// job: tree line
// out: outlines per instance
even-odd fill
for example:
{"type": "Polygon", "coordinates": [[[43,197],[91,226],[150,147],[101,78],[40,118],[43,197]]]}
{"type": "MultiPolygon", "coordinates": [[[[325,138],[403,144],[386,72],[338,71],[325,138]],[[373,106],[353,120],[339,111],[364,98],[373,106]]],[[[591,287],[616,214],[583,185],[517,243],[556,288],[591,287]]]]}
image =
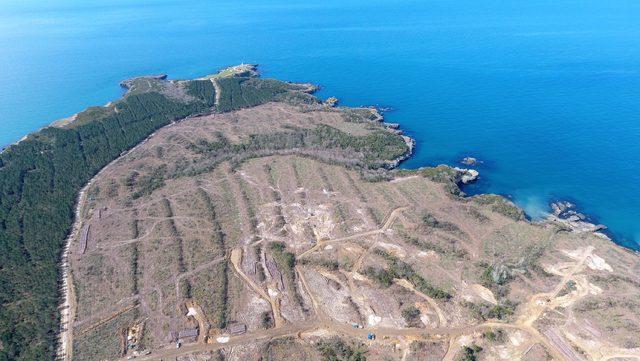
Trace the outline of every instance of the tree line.
{"type": "MultiPolygon", "coordinates": [[[[186,117],[213,111],[223,112],[274,101],[318,103],[317,98],[305,93],[296,85],[269,79],[231,77],[217,79],[220,90],[219,103],[215,105],[216,91],[211,80],[198,80],[175,83],[148,77],[144,82],[159,82],[143,91],[132,91],[108,107],[93,107],[79,113],[75,121],[65,126],[44,128],[0,153],[0,360],[46,360],[55,358],[59,320],[58,304],[61,294],[59,261],[64,244],[73,224],[75,203],[78,192],[100,169],[164,125],[186,117]]],[[[202,153],[215,153],[232,148],[250,153],[262,148],[279,149],[300,146],[310,146],[317,149],[330,148],[356,152],[367,164],[380,159],[390,159],[406,151],[406,146],[399,136],[386,132],[375,132],[363,137],[355,137],[334,128],[322,126],[312,130],[291,129],[279,134],[255,135],[248,144],[231,145],[224,140],[217,144],[205,143],[194,144],[192,149],[202,153]]],[[[147,179],[141,192],[147,192],[162,183],[165,177],[164,170],[147,179]]]]}
{"type": "MultiPolygon", "coordinates": [[[[57,307],[60,296],[58,263],[65,240],[72,227],[76,197],[83,185],[105,165],[141,141],[154,131],[172,121],[210,110],[207,102],[197,97],[188,101],[174,98],[155,91],[127,95],[110,107],[92,108],[78,115],[77,121],[63,127],[48,127],[28,136],[25,140],[9,147],[0,154],[0,260],[0,354],[0,360],[43,360],[55,358],[59,317],[57,307]]],[[[211,96],[211,92],[198,85],[193,93],[211,96]]]]}

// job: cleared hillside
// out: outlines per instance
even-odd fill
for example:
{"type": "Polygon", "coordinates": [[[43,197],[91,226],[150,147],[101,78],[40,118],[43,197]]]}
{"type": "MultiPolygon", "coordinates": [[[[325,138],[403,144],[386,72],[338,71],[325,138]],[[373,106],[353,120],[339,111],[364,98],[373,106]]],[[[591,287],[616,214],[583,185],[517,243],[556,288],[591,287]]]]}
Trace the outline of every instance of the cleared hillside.
{"type": "Polygon", "coordinates": [[[392,170],[409,151],[411,142],[383,123],[372,109],[333,108],[308,95],[309,86],[264,82],[257,78],[211,78],[213,90],[203,83],[193,86],[193,94],[206,94],[213,111],[161,128],[143,143],[104,168],[86,188],[69,253],[73,319],[69,325],[73,360],[98,360],[137,355],[141,358],[257,360],[304,359],[316,360],[601,359],[640,357],[640,285],[638,256],[592,233],[577,234],[553,223],[532,224],[507,199],[490,195],[465,198],[458,189],[460,172],[444,166],[414,171],[392,170]]]}

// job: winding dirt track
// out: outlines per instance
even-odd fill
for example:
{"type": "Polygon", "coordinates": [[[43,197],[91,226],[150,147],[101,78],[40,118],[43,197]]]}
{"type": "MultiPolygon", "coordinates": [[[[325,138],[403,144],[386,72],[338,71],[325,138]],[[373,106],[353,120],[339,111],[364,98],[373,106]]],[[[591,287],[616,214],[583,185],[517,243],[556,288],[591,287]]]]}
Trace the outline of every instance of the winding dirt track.
{"type": "MultiPolygon", "coordinates": [[[[321,330],[347,335],[364,340],[369,332],[375,332],[380,342],[384,343],[386,338],[409,337],[416,340],[438,340],[449,339],[449,347],[443,360],[453,360],[458,352],[458,344],[462,337],[490,328],[499,328],[519,330],[529,335],[533,342],[541,344],[555,360],[570,360],[571,358],[559,345],[537,329],[534,325],[544,312],[555,308],[557,297],[569,281],[577,277],[578,273],[584,270],[585,263],[592,254],[593,248],[586,248],[569,269],[561,273],[562,279],[551,292],[535,294],[522,306],[514,322],[508,323],[492,320],[480,324],[446,327],[447,319],[435,300],[421,293],[405,280],[394,280],[397,284],[411,291],[428,302],[438,315],[439,327],[428,329],[408,328],[370,327],[362,329],[354,328],[349,324],[335,321],[322,310],[306,280],[304,273],[300,267],[296,266],[295,270],[312,304],[314,315],[310,318],[301,322],[289,323],[285,321],[280,312],[277,296],[271,296],[244,273],[241,266],[242,260],[242,249],[233,249],[230,256],[235,271],[250,288],[270,303],[274,315],[275,327],[269,329],[250,332],[239,336],[233,336],[225,343],[215,342],[208,344],[194,344],[186,345],[179,349],[170,348],[155,350],[153,354],[138,358],[139,360],[172,359],[179,356],[204,352],[286,336],[294,336],[301,337],[305,333],[321,330]]],[[[328,243],[343,242],[365,237],[382,234],[388,230],[406,207],[399,207],[390,213],[381,228],[335,239],[319,240],[315,246],[299,255],[298,259],[304,257],[318,250],[328,243]]],[[[617,350],[609,350],[608,354],[599,359],[606,360],[616,356],[633,358],[637,356],[632,352],[628,353],[617,350]]]]}
{"type": "Polygon", "coordinates": [[[115,159],[105,166],[92,178],[87,183],[78,194],[78,198],[76,203],[74,224],[71,232],[67,238],[61,261],[60,267],[63,281],[63,290],[62,303],[59,308],[60,316],[60,328],[58,338],[60,340],[57,351],[57,359],[61,360],[68,361],[73,359],[73,333],[75,313],[77,306],[75,303],[75,295],[73,286],[72,275],[69,271],[69,254],[72,241],[78,238],[79,232],[83,225],[84,220],[81,216],[81,212],[86,203],[86,193],[96,179],[107,176],[112,172],[111,166],[124,157],[135,151],[141,147],[160,130],[172,126],[177,122],[173,122],[151,133],[148,137],[115,159]]]}
{"type": "Polygon", "coordinates": [[[231,253],[231,261],[233,265],[236,272],[248,286],[261,296],[264,299],[270,303],[274,317],[275,325],[276,328],[281,327],[285,322],[284,318],[281,315],[278,302],[277,297],[271,297],[258,285],[250,278],[246,275],[242,269],[241,263],[242,259],[242,249],[234,249],[231,253]]]}
{"type": "MultiPolygon", "coordinates": [[[[547,349],[556,360],[567,360],[564,354],[532,325],[547,308],[535,301],[543,297],[555,297],[569,280],[581,269],[590,252],[586,252],[576,264],[563,277],[561,281],[551,293],[534,295],[514,324],[495,321],[489,321],[481,324],[456,327],[444,327],[447,322],[446,316],[434,300],[418,291],[405,280],[394,280],[397,284],[410,290],[428,302],[435,311],[439,320],[439,327],[429,329],[407,328],[370,327],[363,329],[357,329],[348,324],[334,321],[322,311],[300,268],[296,265],[296,272],[311,301],[315,313],[309,320],[293,323],[285,323],[280,313],[277,298],[271,297],[258,285],[244,273],[241,267],[242,249],[234,249],[231,253],[231,261],[236,272],[247,285],[271,304],[276,324],[274,328],[250,332],[243,335],[230,338],[228,342],[220,343],[186,345],[179,349],[164,349],[138,359],[145,360],[173,358],[182,355],[209,351],[278,337],[300,335],[318,330],[326,330],[362,339],[366,339],[368,332],[373,332],[382,340],[388,337],[410,337],[423,340],[442,340],[444,336],[450,338],[450,346],[443,360],[453,360],[458,350],[455,345],[461,336],[472,334],[477,331],[488,328],[503,328],[520,330],[530,335],[547,349]]],[[[320,241],[313,247],[300,255],[299,258],[308,255],[328,243],[348,241],[362,237],[380,234],[390,228],[399,215],[407,207],[400,207],[391,212],[381,228],[331,240],[320,241]]]]}
{"type": "Polygon", "coordinates": [[[395,279],[394,282],[399,285],[411,291],[415,294],[427,301],[437,315],[440,328],[447,325],[447,320],[443,312],[440,308],[437,303],[434,299],[419,291],[414,288],[412,284],[405,279],[395,279]]]}
{"type": "Polygon", "coordinates": [[[323,246],[330,243],[350,241],[359,238],[381,234],[387,231],[395,221],[398,217],[402,211],[407,209],[407,207],[400,207],[395,209],[390,213],[382,227],[378,229],[363,232],[343,237],[327,240],[319,240],[313,247],[299,255],[298,258],[300,259],[318,250],[323,246]]]}

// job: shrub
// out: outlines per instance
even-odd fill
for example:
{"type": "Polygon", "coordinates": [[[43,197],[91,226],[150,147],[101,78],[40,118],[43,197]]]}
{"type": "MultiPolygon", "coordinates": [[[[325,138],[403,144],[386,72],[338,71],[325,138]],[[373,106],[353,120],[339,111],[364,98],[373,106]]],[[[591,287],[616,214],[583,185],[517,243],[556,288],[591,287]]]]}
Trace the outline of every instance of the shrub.
{"type": "Polygon", "coordinates": [[[418,309],[414,306],[410,306],[404,309],[403,309],[401,313],[406,322],[411,326],[414,326],[420,323],[420,310],[418,309]]]}
{"type": "Polygon", "coordinates": [[[261,324],[263,328],[268,329],[274,326],[274,322],[271,311],[263,311],[261,315],[261,324]]]}
{"type": "Polygon", "coordinates": [[[366,361],[365,352],[361,347],[362,346],[353,347],[347,344],[342,340],[336,337],[326,340],[324,340],[318,343],[317,347],[322,356],[322,360],[331,361],[366,361]]]}
{"type": "Polygon", "coordinates": [[[463,347],[462,351],[459,358],[462,361],[476,361],[478,358],[478,354],[482,351],[482,347],[474,344],[472,345],[463,347]]]}

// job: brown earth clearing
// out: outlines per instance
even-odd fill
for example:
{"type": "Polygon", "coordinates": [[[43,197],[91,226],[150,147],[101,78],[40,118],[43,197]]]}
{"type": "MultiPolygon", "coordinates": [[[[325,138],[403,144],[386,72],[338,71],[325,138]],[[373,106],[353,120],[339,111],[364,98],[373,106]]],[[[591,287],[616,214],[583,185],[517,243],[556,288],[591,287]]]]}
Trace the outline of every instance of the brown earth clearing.
{"type": "Polygon", "coordinates": [[[640,257],[592,233],[575,233],[549,222],[534,224],[524,219],[519,210],[506,199],[490,196],[464,197],[456,192],[454,171],[446,167],[414,171],[392,170],[396,160],[408,152],[404,138],[375,119],[374,111],[274,101],[248,108],[189,118],[160,129],[142,144],[106,167],[91,183],[79,207],[78,236],[70,242],[69,268],[74,294],[71,329],[74,360],[99,360],[124,358],[178,360],[538,360],[640,360],[640,257]],[[388,159],[375,158],[390,153],[388,159]]]}

